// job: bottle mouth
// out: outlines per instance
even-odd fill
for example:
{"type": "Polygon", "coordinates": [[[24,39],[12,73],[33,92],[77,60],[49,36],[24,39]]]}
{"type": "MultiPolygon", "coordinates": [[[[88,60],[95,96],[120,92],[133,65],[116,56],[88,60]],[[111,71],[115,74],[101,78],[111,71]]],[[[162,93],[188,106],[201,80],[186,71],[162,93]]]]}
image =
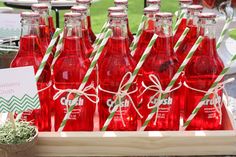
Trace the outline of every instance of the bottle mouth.
{"type": "Polygon", "coordinates": [[[173,16],[173,14],[169,12],[158,12],[160,13],[156,13],[155,17],[158,18],[172,18],[173,16]]]}
{"type": "Polygon", "coordinates": [[[108,12],[112,12],[110,13],[115,12],[113,13],[118,12],[124,12],[126,10],[124,8],[120,7],[109,7],[108,10],[108,12]]]}
{"type": "Polygon", "coordinates": [[[151,13],[158,13],[159,12],[159,8],[155,7],[147,7],[145,9],[144,7],[144,12],[145,14],[148,13],[146,14],[151,13]]]}
{"type": "Polygon", "coordinates": [[[114,3],[117,4],[126,4],[127,5],[128,4],[128,0],[115,0],[114,3]]]}
{"type": "Polygon", "coordinates": [[[201,5],[189,5],[187,8],[187,10],[191,11],[192,10],[197,10],[202,11],[203,10],[203,6],[201,5]]]}
{"type": "Polygon", "coordinates": [[[47,3],[51,3],[51,0],[38,0],[38,3],[47,2],[47,3]]]}
{"type": "Polygon", "coordinates": [[[145,3],[150,4],[160,4],[161,2],[161,0],[147,0],[147,2],[145,3]]]}
{"type": "Polygon", "coordinates": [[[31,6],[32,10],[38,10],[47,11],[48,10],[48,6],[45,4],[34,4],[31,6]]]}
{"type": "Polygon", "coordinates": [[[21,15],[22,18],[28,17],[39,18],[40,16],[38,13],[34,12],[22,12],[21,15]]]}
{"type": "Polygon", "coordinates": [[[73,6],[72,8],[71,6],[71,11],[74,12],[83,13],[87,12],[87,8],[84,6],[73,6]]]}
{"type": "Polygon", "coordinates": [[[179,0],[179,3],[186,4],[192,4],[192,0],[179,0]]]}
{"type": "Polygon", "coordinates": [[[127,18],[127,14],[123,13],[111,13],[110,16],[110,18],[127,18]]]}
{"type": "Polygon", "coordinates": [[[82,4],[90,4],[91,2],[91,0],[76,0],[77,3],[82,4]]]}
{"type": "Polygon", "coordinates": [[[76,13],[72,12],[74,13],[70,12],[69,13],[65,13],[64,16],[64,18],[76,18],[74,19],[78,18],[81,18],[82,14],[80,13],[76,13]]]}
{"type": "Polygon", "coordinates": [[[214,13],[199,13],[198,16],[198,18],[205,19],[212,19],[216,18],[216,14],[214,13]]]}

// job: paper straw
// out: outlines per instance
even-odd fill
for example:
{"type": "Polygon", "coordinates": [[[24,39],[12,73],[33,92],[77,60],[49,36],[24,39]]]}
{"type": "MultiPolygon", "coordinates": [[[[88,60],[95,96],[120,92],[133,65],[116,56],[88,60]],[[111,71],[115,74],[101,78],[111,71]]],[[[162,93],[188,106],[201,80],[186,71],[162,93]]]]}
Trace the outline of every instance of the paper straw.
{"type": "Polygon", "coordinates": [[[227,18],[226,22],[221,33],[219,38],[217,42],[217,46],[216,47],[217,49],[220,48],[220,47],[225,36],[228,31],[230,25],[233,19],[234,18],[227,18]]]}
{"type": "MultiPolygon", "coordinates": [[[[99,47],[99,48],[90,65],[90,66],[87,71],[83,79],[81,84],[80,85],[78,90],[83,90],[86,85],[89,78],[93,70],[96,65],[101,54],[103,49],[105,46],[111,34],[111,30],[108,30],[106,34],[105,33],[105,37],[104,39],[99,47]]],[[[71,106],[69,107],[68,111],[63,119],[63,120],[61,124],[59,129],[57,130],[60,132],[62,132],[72,112],[80,96],[78,95],[76,95],[72,102],[71,106]]]]}
{"type": "Polygon", "coordinates": [[[93,46],[94,49],[89,58],[91,61],[92,59],[95,55],[99,47],[99,46],[103,40],[105,36],[105,35],[107,32],[109,27],[107,26],[109,26],[109,22],[106,22],[103,26],[101,31],[99,35],[96,39],[93,46]]]}
{"type": "Polygon", "coordinates": [[[64,32],[62,31],[60,34],[60,39],[59,37],[58,43],[56,48],[56,52],[55,52],[53,60],[51,66],[51,70],[52,72],[57,59],[59,58],[60,54],[61,51],[60,51],[62,47],[63,41],[63,36],[64,32]]]}
{"type": "MultiPolygon", "coordinates": [[[[147,57],[151,50],[151,49],[155,42],[158,36],[155,34],[154,34],[148,45],[139,61],[134,70],[131,77],[128,81],[126,86],[125,87],[125,92],[128,92],[129,89],[136,77],[139,71],[147,57]]],[[[105,122],[103,126],[102,131],[106,131],[116,112],[119,107],[118,104],[117,106],[118,101],[117,99],[116,104],[113,108],[109,116],[105,122]]]]}
{"type": "MultiPolygon", "coordinates": [[[[202,36],[199,36],[197,40],[191,49],[183,62],[172,79],[168,85],[165,91],[167,91],[171,90],[177,80],[182,73],[184,69],[192,57],[196,50],[200,44],[202,42],[203,38],[202,36]]],[[[144,123],[140,129],[140,131],[144,131],[145,129],[148,125],[151,120],[156,113],[157,111],[157,107],[155,107],[148,116],[144,123]]],[[[160,102],[161,101],[165,98],[166,94],[162,94],[160,102]]]]}
{"type": "MultiPolygon", "coordinates": [[[[53,35],[49,45],[48,46],[48,47],[44,56],[36,73],[35,77],[36,83],[39,80],[40,76],[42,73],[44,69],[49,57],[52,52],[52,50],[54,46],[56,43],[58,37],[62,31],[61,29],[57,28],[54,34],[53,35]]],[[[20,120],[23,114],[23,112],[21,113],[19,113],[16,118],[16,121],[20,120]]]]}
{"type": "Polygon", "coordinates": [[[188,127],[191,122],[197,114],[201,108],[204,104],[205,100],[207,100],[213,91],[214,89],[220,82],[226,74],[230,68],[230,67],[236,60],[236,55],[234,55],[231,60],[229,64],[225,67],[216,79],[210,88],[204,96],[196,107],[188,118],[184,124],[183,129],[184,130],[188,127]]]}
{"type": "Polygon", "coordinates": [[[62,31],[61,29],[57,28],[53,36],[52,37],[52,38],[49,45],[43,58],[37,71],[35,76],[36,82],[38,81],[40,76],[42,73],[47,62],[50,55],[55,44],[57,40],[57,38],[60,34],[62,31]]]}
{"type": "Polygon", "coordinates": [[[147,19],[147,17],[143,15],[141,20],[141,24],[140,22],[138,29],[136,33],[135,39],[133,41],[130,46],[131,52],[131,54],[133,57],[137,48],[137,45],[139,41],[141,35],[144,27],[144,25],[147,19]]]}
{"type": "Polygon", "coordinates": [[[174,52],[176,52],[183,41],[188,33],[190,29],[187,27],[186,27],[184,31],[176,43],[174,47],[174,52]]]}
{"type": "Polygon", "coordinates": [[[173,31],[173,35],[175,35],[182,20],[185,14],[185,12],[181,11],[179,16],[176,18],[178,18],[174,26],[173,31]]]}

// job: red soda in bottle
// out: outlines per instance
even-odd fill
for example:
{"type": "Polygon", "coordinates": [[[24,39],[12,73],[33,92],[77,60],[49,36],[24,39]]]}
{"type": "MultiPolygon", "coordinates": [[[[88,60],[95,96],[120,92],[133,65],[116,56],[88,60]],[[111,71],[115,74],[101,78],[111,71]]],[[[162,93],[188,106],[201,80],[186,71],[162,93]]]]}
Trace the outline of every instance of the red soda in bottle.
{"type": "Polygon", "coordinates": [[[144,89],[143,94],[143,100],[140,109],[142,116],[143,114],[142,125],[154,107],[159,107],[156,114],[151,120],[146,128],[146,131],[155,130],[178,130],[179,128],[180,113],[179,109],[180,99],[180,95],[178,89],[180,86],[175,85],[173,89],[174,90],[163,92],[167,87],[174,75],[177,71],[179,66],[178,60],[173,51],[172,21],[173,14],[169,13],[156,13],[156,27],[155,29],[158,36],[156,42],[144,64],[142,68],[142,87],[139,87],[144,89]],[[165,98],[161,100],[159,96],[165,94],[165,98]]]}
{"type": "Polygon", "coordinates": [[[51,0],[38,0],[39,5],[40,4],[44,4],[48,6],[48,23],[50,35],[51,39],[55,31],[55,28],[53,18],[51,14],[52,5],[51,4],[51,0]]]}
{"type": "MultiPolygon", "coordinates": [[[[48,12],[48,6],[45,4],[33,4],[32,6],[32,10],[40,15],[39,24],[39,39],[40,43],[42,46],[42,53],[43,55],[47,52],[46,51],[51,39],[49,28],[48,17],[49,19],[48,12]]],[[[48,60],[48,63],[51,64],[53,59],[53,55],[51,54],[48,60]]]]}
{"type": "MultiPolygon", "coordinates": [[[[73,99],[76,94],[72,92],[70,95],[71,90],[77,90],[79,87],[90,65],[90,62],[88,58],[86,58],[85,53],[83,47],[81,23],[81,13],[67,13],[64,15],[65,19],[64,36],[63,43],[60,55],[55,64],[54,69],[54,93],[62,92],[55,98],[55,130],[58,130],[63,119],[69,108],[72,104],[73,99]]],[[[95,103],[89,100],[85,95],[81,95],[78,100],[65,126],[63,131],[93,131],[93,120],[95,109],[95,103]]],[[[88,94],[95,94],[94,85],[94,78],[95,74],[93,74],[86,85],[89,89],[85,91],[88,94]]]]}
{"type": "MultiPolygon", "coordinates": [[[[114,3],[116,7],[121,7],[125,9],[125,13],[128,15],[128,0],[114,0],[114,3]]],[[[129,46],[131,44],[134,38],[132,32],[130,30],[128,18],[128,17],[127,15],[127,20],[126,18],[127,24],[127,30],[129,42],[129,46]]]]}
{"type": "MultiPolygon", "coordinates": [[[[202,35],[204,38],[202,42],[192,58],[186,68],[185,72],[186,82],[185,86],[186,92],[186,96],[184,117],[185,121],[190,115],[194,109],[198,104],[205,94],[205,93],[211,86],[223,69],[224,65],[217,53],[216,46],[215,34],[216,26],[216,20],[215,22],[216,15],[212,13],[202,13],[198,15],[199,19],[199,35],[202,35]]],[[[221,117],[222,97],[223,91],[220,89],[214,92],[214,97],[212,93],[209,99],[205,100],[204,104],[190,124],[187,128],[187,130],[215,130],[222,129],[221,121],[221,117]]]]}
{"type": "Polygon", "coordinates": [[[155,14],[159,12],[159,10],[158,8],[150,7],[146,7],[144,10],[144,14],[147,18],[147,21],[145,22],[143,31],[140,37],[136,51],[132,54],[136,62],[138,62],[142,55],[155,32],[155,20],[156,22],[155,14]]]}
{"type": "Polygon", "coordinates": [[[91,19],[90,14],[91,0],[76,0],[77,5],[81,6],[85,6],[87,9],[87,20],[89,35],[91,44],[93,44],[96,39],[96,35],[94,33],[92,29],[91,19]]]}
{"type": "Polygon", "coordinates": [[[160,10],[161,6],[161,0],[146,0],[146,5],[147,7],[151,6],[152,7],[159,8],[160,10]]]}
{"type": "MultiPolygon", "coordinates": [[[[36,73],[38,69],[43,57],[42,55],[41,46],[39,40],[39,15],[38,13],[28,12],[24,12],[22,13],[21,14],[21,23],[22,25],[20,41],[20,47],[18,52],[16,56],[13,60],[11,64],[11,67],[33,66],[34,68],[35,73],[36,73]]],[[[47,63],[37,83],[37,85],[39,92],[40,105],[40,109],[36,109],[31,111],[24,112],[21,119],[24,120],[31,122],[35,125],[37,126],[39,131],[50,131],[51,129],[51,120],[50,105],[50,100],[51,90],[50,92],[51,79],[50,68],[48,64],[47,63]]]]}
{"type": "Polygon", "coordinates": [[[82,35],[84,41],[85,47],[85,54],[88,59],[90,57],[93,50],[93,48],[89,38],[89,33],[88,26],[88,22],[86,16],[87,18],[87,8],[84,6],[73,6],[71,9],[72,12],[76,13],[80,13],[82,15],[81,18],[82,35]]]}
{"type": "Polygon", "coordinates": [[[112,30],[112,34],[109,40],[107,51],[104,57],[99,64],[99,84],[100,82],[99,91],[99,109],[100,125],[100,129],[102,128],[111,111],[115,105],[115,101],[120,98],[121,102],[119,104],[120,106],[116,112],[110,124],[107,129],[109,131],[135,131],[137,128],[137,115],[135,109],[136,101],[138,93],[136,83],[132,84],[129,90],[124,97],[118,97],[123,94],[125,84],[126,84],[129,78],[129,73],[133,71],[135,64],[131,56],[130,57],[130,52],[127,48],[126,40],[127,34],[126,14],[122,13],[112,13],[110,16],[110,27],[112,30]]]}
{"type": "Polygon", "coordinates": [[[174,35],[174,44],[176,44],[176,42],[177,42],[179,38],[182,34],[184,31],[186,27],[187,19],[186,15],[187,13],[187,8],[192,2],[192,0],[179,0],[180,9],[178,14],[181,14],[179,13],[184,12],[184,17],[183,17],[179,26],[177,30],[174,35]]]}
{"type": "Polygon", "coordinates": [[[179,62],[182,63],[185,58],[192,47],[196,41],[198,37],[197,28],[198,14],[202,12],[203,8],[201,5],[190,5],[187,9],[188,11],[187,16],[189,17],[187,23],[187,27],[190,29],[187,35],[179,47],[176,52],[179,62]]]}

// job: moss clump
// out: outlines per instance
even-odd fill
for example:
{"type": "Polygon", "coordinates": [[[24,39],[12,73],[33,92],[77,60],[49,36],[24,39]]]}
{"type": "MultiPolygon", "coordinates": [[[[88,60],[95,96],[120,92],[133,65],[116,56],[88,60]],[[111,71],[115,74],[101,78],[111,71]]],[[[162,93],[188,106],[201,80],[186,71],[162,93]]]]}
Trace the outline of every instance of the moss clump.
{"type": "Polygon", "coordinates": [[[29,122],[19,121],[15,122],[15,124],[16,128],[14,130],[12,123],[8,121],[4,124],[4,125],[0,127],[0,144],[19,144],[31,141],[34,136],[35,136],[36,132],[35,127],[30,125],[30,123],[29,122]]]}

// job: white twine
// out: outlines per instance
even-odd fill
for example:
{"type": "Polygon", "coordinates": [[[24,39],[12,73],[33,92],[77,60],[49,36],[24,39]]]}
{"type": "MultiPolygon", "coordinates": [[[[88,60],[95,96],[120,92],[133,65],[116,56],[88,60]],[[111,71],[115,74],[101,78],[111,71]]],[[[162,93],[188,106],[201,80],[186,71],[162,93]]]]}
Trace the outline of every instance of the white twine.
{"type": "MultiPolygon", "coordinates": [[[[220,99],[220,102],[217,101],[217,99],[219,96],[218,92],[221,90],[223,90],[223,92],[226,96],[226,105],[228,104],[229,100],[228,101],[228,96],[227,92],[224,88],[224,85],[231,82],[235,80],[234,78],[231,78],[227,80],[218,84],[217,86],[213,88],[213,93],[212,91],[213,97],[213,105],[217,113],[219,114],[220,118],[220,124],[222,124],[222,104],[223,98],[220,99]]],[[[207,92],[208,91],[198,89],[191,87],[185,82],[184,81],[184,85],[185,87],[194,91],[200,92],[206,94],[207,92]]]]}
{"type": "MultiPolygon", "coordinates": [[[[75,94],[75,95],[84,96],[90,101],[95,104],[99,102],[99,97],[95,94],[91,94],[87,93],[88,91],[92,89],[92,90],[96,91],[96,90],[93,84],[89,84],[91,85],[85,87],[83,90],[75,89],[61,89],[57,88],[54,84],[53,87],[54,89],[58,91],[54,96],[53,99],[54,100],[58,99],[62,94],[67,93],[68,93],[66,100],[70,100],[70,95],[75,94]],[[92,99],[95,98],[95,100],[92,99]]],[[[68,112],[69,104],[66,104],[67,108],[67,112],[68,112]]],[[[74,99],[73,100],[74,102],[74,99]]]]}
{"type": "Polygon", "coordinates": [[[162,103],[161,99],[162,95],[170,93],[178,89],[182,86],[182,85],[181,81],[177,87],[170,90],[163,90],[162,86],[159,80],[154,74],[150,74],[149,77],[150,80],[153,84],[149,86],[146,86],[144,82],[142,82],[142,86],[146,89],[139,95],[142,95],[148,90],[156,92],[153,96],[151,96],[149,101],[147,105],[148,109],[150,109],[157,108],[156,115],[154,123],[156,125],[158,117],[158,114],[159,108],[162,103]],[[153,99],[155,99],[155,97],[159,94],[157,103],[156,103],[152,106],[150,105],[153,99]]]}
{"type": "MultiPolygon", "coordinates": [[[[127,77],[128,77],[128,81],[131,76],[132,78],[132,74],[131,72],[127,72],[123,77],[121,81],[117,92],[115,92],[103,89],[100,85],[99,85],[98,89],[104,92],[115,95],[115,98],[112,103],[113,104],[117,105],[119,108],[120,113],[120,117],[122,121],[123,126],[126,126],[124,120],[122,112],[122,100],[124,97],[128,97],[128,99],[131,103],[133,107],[137,113],[141,118],[143,117],[139,111],[138,110],[130,95],[138,91],[138,90],[137,86],[136,89],[129,92],[126,89],[125,91],[125,87],[130,83],[128,82],[124,83],[124,82],[126,78],[127,77]],[[118,104],[116,104],[116,103],[118,99],[118,104]]],[[[113,107],[115,106],[111,105],[109,107],[109,112],[111,112],[113,107]]]]}

